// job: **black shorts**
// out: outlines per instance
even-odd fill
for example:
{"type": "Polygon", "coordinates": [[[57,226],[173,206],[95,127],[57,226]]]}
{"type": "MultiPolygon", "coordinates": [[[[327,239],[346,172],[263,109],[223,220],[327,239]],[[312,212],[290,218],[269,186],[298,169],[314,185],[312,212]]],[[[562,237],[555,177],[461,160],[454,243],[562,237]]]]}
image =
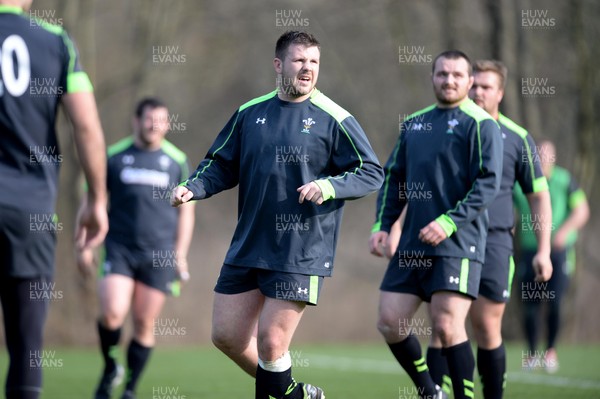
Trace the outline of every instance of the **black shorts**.
{"type": "Polygon", "coordinates": [[[0,277],[31,278],[43,277],[47,279],[52,279],[54,271],[56,234],[62,231],[62,223],[58,221],[53,213],[43,213],[24,210],[8,206],[2,205],[0,212],[0,277]]]}
{"type": "Polygon", "coordinates": [[[155,250],[151,250],[133,249],[127,245],[121,244],[111,240],[106,240],[105,245],[105,258],[99,269],[99,273],[101,277],[111,274],[117,274],[127,276],[148,286],[159,290],[167,294],[175,296],[179,295],[179,283],[177,280],[177,267],[175,257],[175,251],[171,249],[155,250]]]}
{"type": "Polygon", "coordinates": [[[433,294],[438,291],[448,291],[460,293],[473,299],[477,299],[482,263],[464,258],[420,256],[410,256],[401,251],[397,251],[389,264],[379,290],[385,291],[412,294],[429,303],[433,294]]]}
{"type": "Polygon", "coordinates": [[[480,280],[479,295],[480,295],[493,301],[505,303],[509,301],[510,297],[511,287],[514,275],[515,267],[512,250],[501,245],[489,243],[486,245],[485,262],[483,265],[480,280]]]}
{"type": "Polygon", "coordinates": [[[520,288],[521,298],[523,302],[546,302],[555,300],[560,301],[568,288],[570,267],[569,262],[569,253],[570,249],[558,250],[552,249],[551,254],[551,260],[553,268],[552,276],[548,282],[535,282],[535,273],[532,267],[532,261],[537,251],[523,250],[521,254],[521,260],[519,265],[521,278],[521,284],[520,288]]]}
{"type": "Polygon", "coordinates": [[[317,305],[324,277],[274,271],[265,269],[235,266],[224,264],[222,268],[214,290],[218,293],[232,295],[250,291],[258,288],[263,295],[267,297],[282,300],[304,302],[309,305],[317,305]]]}

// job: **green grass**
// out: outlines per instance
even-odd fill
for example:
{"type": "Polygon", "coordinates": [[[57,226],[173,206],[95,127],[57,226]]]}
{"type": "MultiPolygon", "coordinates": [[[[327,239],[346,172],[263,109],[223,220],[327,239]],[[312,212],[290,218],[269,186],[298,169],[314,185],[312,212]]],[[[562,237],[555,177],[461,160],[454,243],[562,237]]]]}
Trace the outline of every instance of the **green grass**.
{"type": "MultiPolygon", "coordinates": [[[[384,344],[337,344],[333,345],[297,345],[292,350],[295,378],[299,381],[307,381],[324,388],[328,399],[416,399],[412,385],[407,376],[394,361],[384,344]]],[[[215,349],[207,347],[163,347],[159,345],[152,356],[138,388],[138,399],[253,398],[254,381],[243,373],[228,359],[215,349]]],[[[600,345],[580,346],[563,346],[559,347],[560,369],[557,374],[549,375],[541,371],[529,372],[523,371],[521,365],[521,345],[508,345],[508,383],[505,395],[506,399],[519,398],[566,398],[571,399],[600,398],[600,345]]],[[[100,355],[96,349],[66,349],[46,348],[45,357],[49,362],[44,374],[44,393],[41,399],[90,399],[101,370],[100,355]]],[[[7,360],[6,353],[3,349],[0,353],[0,372],[5,376],[7,360]]],[[[477,382],[476,397],[482,398],[477,382]]]]}

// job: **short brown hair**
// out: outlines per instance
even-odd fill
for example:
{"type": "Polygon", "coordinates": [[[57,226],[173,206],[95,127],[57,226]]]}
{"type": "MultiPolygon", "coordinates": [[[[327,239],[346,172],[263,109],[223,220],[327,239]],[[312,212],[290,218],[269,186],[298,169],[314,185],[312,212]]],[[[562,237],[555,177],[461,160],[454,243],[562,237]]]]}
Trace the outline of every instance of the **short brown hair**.
{"type": "Polygon", "coordinates": [[[308,47],[317,46],[320,50],[320,44],[314,35],[304,31],[287,31],[279,37],[276,44],[275,53],[277,59],[284,60],[288,47],[293,44],[298,44],[303,45],[308,47]]]}
{"type": "Polygon", "coordinates": [[[462,58],[465,59],[468,65],[468,76],[471,76],[473,71],[471,62],[468,56],[463,52],[459,50],[448,50],[443,52],[436,56],[433,62],[432,67],[432,75],[435,71],[435,66],[439,58],[454,59],[458,59],[462,58]]]}
{"type": "Polygon", "coordinates": [[[500,61],[496,60],[477,60],[473,65],[473,70],[475,73],[482,72],[495,72],[499,76],[500,82],[500,86],[503,90],[506,84],[508,71],[506,66],[500,61]]]}

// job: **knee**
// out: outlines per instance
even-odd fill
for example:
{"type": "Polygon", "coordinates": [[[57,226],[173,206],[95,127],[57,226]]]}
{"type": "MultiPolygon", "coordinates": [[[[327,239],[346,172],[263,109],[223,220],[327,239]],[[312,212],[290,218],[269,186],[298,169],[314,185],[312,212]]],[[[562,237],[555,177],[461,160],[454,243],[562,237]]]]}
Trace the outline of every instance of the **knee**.
{"type": "Polygon", "coordinates": [[[111,330],[115,330],[121,327],[123,323],[123,318],[119,316],[116,312],[108,311],[103,313],[100,317],[100,322],[105,329],[111,330]]]}
{"type": "Polygon", "coordinates": [[[495,320],[491,320],[484,317],[480,319],[472,319],[473,331],[477,343],[480,348],[488,349],[492,349],[498,346],[496,343],[501,340],[500,324],[496,324],[495,320]]]}
{"type": "Polygon", "coordinates": [[[450,346],[453,339],[454,330],[452,320],[449,316],[440,316],[433,319],[433,333],[441,342],[444,347],[450,346]]]}
{"type": "Polygon", "coordinates": [[[388,342],[395,342],[402,338],[400,335],[398,319],[390,314],[385,312],[381,312],[378,319],[377,324],[377,329],[385,339],[388,342]]]}
{"type": "Polygon", "coordinates": [[[270,331],[259,332],[257,339],[258,353],[260,359],[267,361],[272,361],[281,357],[288,349],[286,342],[278,331],[268,330],[270,331]]]}
{"type": "Polygon", "coordinates": [[[224,329],[213,326],[211,334],[211,340],[214,346],[224,353],[227,354],[233,354],[239,351],[239,349],[241,346],[240,339],[236,339],[235,334],[224,329]]]}

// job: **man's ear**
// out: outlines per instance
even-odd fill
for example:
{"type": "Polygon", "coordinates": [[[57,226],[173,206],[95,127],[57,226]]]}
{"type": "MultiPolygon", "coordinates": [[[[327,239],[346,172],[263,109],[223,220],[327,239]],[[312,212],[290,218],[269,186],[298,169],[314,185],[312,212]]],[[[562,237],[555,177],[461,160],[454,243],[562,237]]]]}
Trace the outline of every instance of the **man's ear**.
{"type": "Polygon", "coordinates": [[[275,58],[273,61],[274,68],[276,73],[279,74],[281,74],[282,70],[282,65],[283,61],[278,58],[275,58]]]}

